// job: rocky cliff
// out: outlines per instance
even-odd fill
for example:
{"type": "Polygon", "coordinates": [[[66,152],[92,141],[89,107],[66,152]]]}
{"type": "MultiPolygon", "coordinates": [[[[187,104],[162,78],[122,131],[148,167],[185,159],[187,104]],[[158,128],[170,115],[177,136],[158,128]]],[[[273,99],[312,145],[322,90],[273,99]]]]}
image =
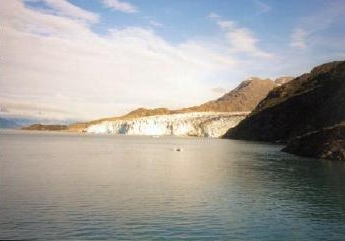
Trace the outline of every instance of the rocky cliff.
{"type": "Polygon", "coordinates": [[[337,124],[345,119],[345,61],[325,64],[315,68],[309,73],[301,76],[281,86],[279,86],[270,91],[266,98],[261,101],[251,114],[236,127],[230,130],[225,136],[229,138],[265,141],[270,141],[287,140],[294,137],[329,126],[337,124]]]}
{"type": "Polygon", "coordinates": [[[345,124],[340,124],[313,132],[305,134],[301,136],[295,138],[289,141],[287,146],[282,150],[286,152],[304,156],[308,156],[316,158],[330,159],[337,160],[341,160],[345,161],[345,124]]]}
{"type": "Polygon", "coordinates": [[[226,138],[276,142],[280,141],[284,142],[305,134],[311,132],[316,131],[339,124],[345,120],[345,61],[338,61],[325,64],[314,68],[311,72],[294,79],[287,83],[277,87],[270,91],[266,98],[261,101],[251,114],[234,128],[230,129],[225,135],[226,138]]]}

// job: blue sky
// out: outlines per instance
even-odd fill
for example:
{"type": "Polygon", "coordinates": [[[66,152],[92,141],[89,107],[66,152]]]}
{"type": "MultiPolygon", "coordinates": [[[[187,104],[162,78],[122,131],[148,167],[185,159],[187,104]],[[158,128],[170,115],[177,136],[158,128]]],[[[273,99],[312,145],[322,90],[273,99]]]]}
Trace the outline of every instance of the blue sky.
{"type": "MultiPolygon", "coordinates": [[[[245,0],[232,1],[220,0],[211,1],[207,0],[169,0],[143,1],[133,0],[130,3],[137,8],[137,13],[131,14],[105,7],[96,0],[87,1],[83,0],[71,0],[70,2],[83,8],[100,14],[100,23],[93,27],[94,31],[101,33],[106,32],[108,28],[124,28],[128,26],[139,26],[145,28],[156,27],[149,24],[152,21],[163,25],[155,28],[156,33],[172,43],[177,43],[193,38],[210,36],[219,34],[214,22],[210,21],[209,14],[214,13],[226,19],[230,19],[252,30],[261,41],[274,42],[279,39],[289,42],[290,31],[314,13],[321,13],[329,8],[335,7],[345,3],[345,1],[325,1],[321,0],[287,1],[273,1],[245,0]]],[[[333,24],[341,27],[341,20],[333,24]]],[[[335,30],[329,34],[335,34],[340,33],[335,30]]],[[[344,25],[342,29],[344,32],[344,25]]]]}
{"type": "MultiPolygon", "coordinates": [[[[109,28],[125,28],[129,26],[137,26],[145,28],[155,28],[155,32],[170,42],[175,44],[193,38],[210,36],[219,34],[215,24],[208,17],[210,13],[214,13],[224,18],[229,19],[249,28],[254,31],[261,41],[274,42],[280,40],[289,42],[289,37],[292,29],[314,13],[322,13],[325,9],[330,8],[345,4],[345,1],[333,1],[311,0],[298,1],[294,0],[290,1],[274,1],[244,0],[232,1],[220,0],[216,1],[202,0],[178,0],[172,1],[165,0],[141,1],[135,0],[128,2],[137,9],[137,12],[129,13],[104,6],[99,0],[70,0],[69,2],[86,10],[97,13],[100,17],[100,21],[91,28],[96,32],[102,34],[106,33],[109,28]],[[155,26],[150,23],[157,23],[163,26],[155,26]]],[[[43,1],[31,2],[27,2],[27,5],[35,7],[47,7],[43,1]]],[[[335,34],[340,33],[335,30],[329,34],[335,34]]],[[[338,26],[341,27],[341,21],[338,21],[338,26]]]]}
{"type": "Polygon", "coordinates": [[[152,108],[159,107],[178,108],[197,104],[216,98],[235,87],[243,80],[251,76],[273,79],[280,76],[288,75],[297,76],[322,63],[345,58],[345,0],[332,0],[328,1],[314,0],[295,1],[251,0],[232,1],[222,0],[217,1],[203,0],[158,0],[154,1],[126,0],[0,0],[0,13],[2,24],[1,42],[2,68],[0,83],[2,94],[0,98],[0,115],[15,115],[62,119],[70,118],[83,119],[90,119],[121,114],[142,106],[152,108]]]}

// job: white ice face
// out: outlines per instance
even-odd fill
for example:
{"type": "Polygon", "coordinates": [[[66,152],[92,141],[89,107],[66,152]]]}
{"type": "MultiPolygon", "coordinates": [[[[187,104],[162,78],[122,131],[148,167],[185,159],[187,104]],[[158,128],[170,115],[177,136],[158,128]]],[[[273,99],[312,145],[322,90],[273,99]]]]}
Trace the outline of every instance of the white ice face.
{"type": "Polygon", "coordinates": [[[133,135],[165,135],[188,136],[218,137],[226,133],[227,130],[237,125],[249,113],[208,112],[193,112],[195,113],[190,113],[167,115],[162,115],[136,118],[129,120],[122,120],[106,121],[89,126],[86,131],[89,133],[116,134],[133,135]]]}

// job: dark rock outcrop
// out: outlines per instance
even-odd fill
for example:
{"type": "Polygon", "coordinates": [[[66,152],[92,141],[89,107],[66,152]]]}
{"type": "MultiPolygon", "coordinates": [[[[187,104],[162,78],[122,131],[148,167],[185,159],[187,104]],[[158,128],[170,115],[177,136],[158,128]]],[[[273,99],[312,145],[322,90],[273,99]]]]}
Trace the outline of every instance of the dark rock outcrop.
{"type": "Polygon", "coordinates": [[[278,141],[286,141],[309,132],[316,131],[326,127],[333,126],[340,123],[345,120],[345,61],[338,61],[329,63],[316,67],[309,73],[296,78],[281,86],[279,86],[270,91],[266,98],[262,100],[250,115],[237,126],[229,130],[225,135],[225,138],[275,142],[278,141]]]}
{"type": "Polygon", "coordinates": [[[297,137],[289,141],[287,146],[283,150],[283,151],[303,156],[326,159],[339,160],[345,161],[345,124],[337,125],[332,127],[326,128],[297,137]]]}
{"type": "Polygon", "coordinates": [[[237,126],[229,130],[225,135],[226,138],[275,142],[288,142],[288,146],[283,151],[299,155],[320,158],[336,160],[345,160],[345,130],[344,126],[345,116],[345,61],[338,61],[329,63],[316,67],[309,73],[292,80],[287,83],[277,87],[270,91],[266,98],[259,103],[252,113],[237,126]]]}

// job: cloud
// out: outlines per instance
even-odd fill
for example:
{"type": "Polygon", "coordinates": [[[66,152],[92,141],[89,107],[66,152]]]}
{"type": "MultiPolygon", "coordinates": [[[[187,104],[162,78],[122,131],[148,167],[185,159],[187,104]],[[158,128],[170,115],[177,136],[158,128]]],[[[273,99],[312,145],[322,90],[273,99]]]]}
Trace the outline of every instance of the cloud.
{"type": "Polygon", "coordinates": [[[171,108],[177,108],[198,104],[218,96],[210,90],[215,85],[223,85],[215,73],[220,74],[233,71],[232,76],[236,77],[237,60],[228,51],[210,43],[197,40],[189,40],[176,45],[172,45],[156,34],[153,30],[137,27],[117,28],[109,29],[106,35],[98,35],[92,31],[90,26],[74,18],[55,14],[29,7],[17,0],[3,1],[0,11],[2,18],[2,32],[0,36],[2,60],[2,68],[0,82],[1,90],[0,103],[16,103],[17,108],[9,108],[13,114],[48,115],[58,118],[74,118],[91,119],[118,114],[122,114],[140,106],[152,107],[165,106],[171,108]],[[176,98],[176,96],[185,96],[189,98],[176,98]]]}
{"type": "MultiPolygon", "coordinates": [[[[336,49],[335,53],[327,51],[321,55],[317,52],[299,51],[289,48],[279,48],[268,51],[261,47],[259,38],[254,31],[235,22],[215,14],[211,18],[218,32],[211,36],[190,37],[183,41],[173,44],[157,34],[154,28],[146,28],[135,26],[108,29],[101,35],[92,30],[99,20],[99,16],[95,13],[85,10],[87,14],[70,10],[77,6],[46,4],[39,8],[27,5],[21,0],[0,1],[1,30],[0,41],[1,63],[0,82],[1,90],[0,103],[8,108],[9,114],[56,118],[62,119],[67,118],[93,119],[101,117],[119,115],[141,106],[151,108],[159,107],[178,108],[199,104],[219,97],[220,93],[216,92],[214,86],[220,86],[229,91],[247,76],[263,76],[296,75],[308,70],[314,65],[324,60],[344,53],[344,41],[340,41],[342,35],[333,40],[335,44],[326,43],[336,49]],[[319,58],[310,58],[311,55],[319,58]]],[[[314,38],[317,32],[309,32],[307,21],[299,26],[310,34],[304,39],[310,41],[310,36],[314,38]]],[[[154,19],[145,18],[146,23],[154,19]]]]}
{"type": "Polygon", "coordinates": [[[221,16],[213,12],[211,12],[210,14],[209,12],[208,18],[214,19],[218,19],[222,17],[221,16]]]}
{"type": "Polygon", "coordinates": [[[263,14],[271,10],[271,6],[266,3],[263,2],[258,0],[254,0],[254,4],[257,10],[257,13],[255,14],[259,15],[263,14]]]}
{"type": "MultiPolygon", "coordinates": [[[[301,49],[305,49],[315,47],[321,43],[326,45],[323,47],[318,46],[319,48],[323,48],[328,45],[331,46],[337,44],[337,41],[333,41],[332,35],[324,34],[324,31],[331,28],[339,23],[342,23],[345,18],[345,6],[343,1],[339,0],[332,1],[328,1],[324,3],[321,10],[312,12],[309,16],[305,16],[299,19],[297,26],[293,28],[290,37],[290,46],[301,49]]],[[[338,34],[342,33],[338,30],[338,34]]]]}
{"type": "Polygon", "coordinates": [[[0,113],[5,116],[16,117],[20,117],[24,112],[26,117],[38,117],[45,118],[49,119],[52,116],[57,119],[64,119],[67,117],[73,117],[73,113],[70,111],[66,110],[62,110],[53,106],[40,102],[41,103],[36,103],[17,101],[9,101],[5,100],[1,103],[6,107],[0,108],[0,113]]]}
{"type": "Polygon", "coordinates": [[[259,41],[254,35],[254,34],[249,28],[239,27],[237,23],[233,21],[227,20],[217,19],[217,23],[221,29],[225,32],[227,41],[232,52],[240,52],[249,54],[253,56],[264,58],[272,58],[273,54],[260,49],[257,45],[259,41]]]}
{"type": "Polygon", "coordinates": [[[290,37],[291,39],[290,47],[294,47],[302,49],[305,49],[307,45],[306,44],[306,38],[307,38],[309,33],[303,29],[299,28],[295,28],[297,29],[294,29],[290,37]]]}
{"type": "Polygon", "coordinates": [[[159,22],[152,20],[151,21],[150,19],[149,24],[155,27],[163,27],[163,24],[159,22]]]}
{"type": "Polygon", "coordinates": [[[35,2],[42,2],[46,4],[50,9],[49,9],[48,13],[53,13],[57,15],[63,16],[70,17],[74,19],[91,23],[96,23],[100,20],[98,14],[88,11],[87,11],[72,4],[65,0],[35,0],[35,2]]]}
{"type": "Polygon", "coordinates": [[[229,31],[235,28],[236,23],[232,21],[226,20],[220,20],[216,22],[218,23],[217,24],[224,30],[229,31]]]}
{"type": "Polygon", "coordinates": [[[116,11],[119,11],[127,13],[134,13],[138,12],[138,8],[135,6],[127,2],[116,0],[101,0],[104,5],[105,6],[112,9],[116,11]]]}

